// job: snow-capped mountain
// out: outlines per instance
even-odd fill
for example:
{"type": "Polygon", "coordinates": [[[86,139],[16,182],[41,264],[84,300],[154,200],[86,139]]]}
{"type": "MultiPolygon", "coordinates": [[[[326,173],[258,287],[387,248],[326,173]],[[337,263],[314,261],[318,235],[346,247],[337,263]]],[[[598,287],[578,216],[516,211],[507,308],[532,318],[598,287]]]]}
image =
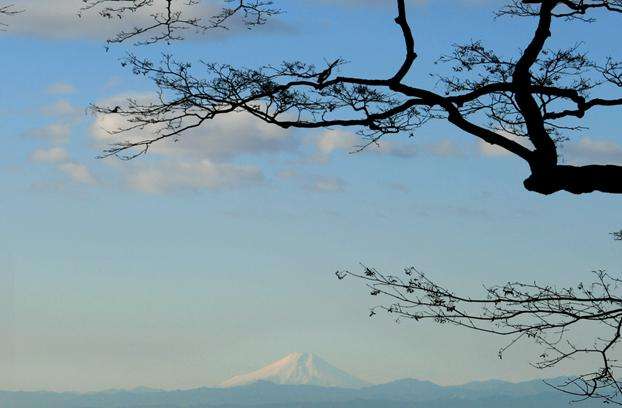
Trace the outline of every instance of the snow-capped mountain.
{"type": "Polygon", "coordinates": [[[250,373],[235,376],[221,384],[222,387],[234,387],[251,384],[260,381],[268,381],[276,384],[297,385],[312,385],[329,387],[358,388],[368,385],[363,381],[331,365],[317,356],[311,353],[293,353],[265,367],[250,373]]]}

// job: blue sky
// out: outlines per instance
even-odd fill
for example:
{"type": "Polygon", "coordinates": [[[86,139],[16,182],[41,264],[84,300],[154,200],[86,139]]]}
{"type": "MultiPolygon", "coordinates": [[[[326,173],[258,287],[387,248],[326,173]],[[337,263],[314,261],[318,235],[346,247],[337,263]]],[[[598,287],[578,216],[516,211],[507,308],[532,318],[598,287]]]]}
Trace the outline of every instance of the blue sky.
{"type": "MultiPolygon", "coordinates": [[[[607,233],[621,226],[620,197],[598,194],[578,197],[563,193],[547,198],[524,191],[522,181],[529,173],[522,162],[479,143],[444,123],[432,123],[410,139],[403,135],[386,140],[380,148],[354,155],[348,154],[357,138],[347,130],[280,131],[241,117],[226,118],[189,135],[176,146],[165,144],[131,163],[95,158],[110,140],[102,130],[117,123],[85,113],[89,103],[112,101],[134,95],[146,97],[153,91],[151,84],[121,68],[118,60],[132,47],[116,46],[105,52],[103,42],[112,29],[92,14],[76,20],[77,1],[62,0],[53,8],[23,0],[24,14],[11,18],[8,32],[0,34],[0,46],[4,51],[0,92],[0,134],[7,140],[0,163],[0,283],[0,363],[11,368],[0,373],[0,389],[89,390],[142,385],[169,388],[216,384],[234,374],[254,369],[293,351],[314,351],[339,367],[373,383],[411,376],[446,384],[491,378],[516,380],[571,372],[571,366],[548,372],[534,371],[523,357],[531,348],[521,345],[500,362],[495,353],[504,341],[452,329],[366,318],[372,301],[358,282],[337,282],[332,272],[364,262],[389,272],[412,264],[447,284],[476,292],[482,282],[495,283],[517,278],[571,284],[590,277],[589,271],[600,268],[620,270],[620,248],[607,233]]],[[[341,72],[362,75],[387,74],[398,66],[403,53],[401,38],[393,22],[392,1],[283,1],[284,16],[258,31],[239,30],[192,39],[169,47],[181,59],[218,61],[247,66],[298,59],[318,64],[339,56],[349,61],[341,72]]],[[[492,18],[495,1],[411,1],[409,12],[421,57],[408,80],[434,86],[427,74],[442,69],[433,62],[454,43],[480,38],[496,48],[514,52],[524,45],[533,22],[492,18]]],[[[617,111],[597,111],[588,118],[589,130],[567,141],[564,151],[568,162],[622,162],[617,111]]],[[[606,18],[593,25],[555,26],[555,38],[584,42],[596,59],[615,53],[616,43],[600,39],[620,37],[620,29],[606,18]]],[[[138,55],[158,56],[164,46],[133,49],[138,55]]]]}

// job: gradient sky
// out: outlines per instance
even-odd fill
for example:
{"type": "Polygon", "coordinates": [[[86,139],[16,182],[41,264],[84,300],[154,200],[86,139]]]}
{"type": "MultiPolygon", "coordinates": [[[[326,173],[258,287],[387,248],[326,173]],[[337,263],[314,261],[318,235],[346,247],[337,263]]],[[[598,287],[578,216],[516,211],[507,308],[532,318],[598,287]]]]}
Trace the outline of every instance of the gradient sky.
{"type": "MultiPolygon", "coordinates": [[[[92,390],[141,386],[182,388],[216,384],[237,373],[253,370],[293,351],[310,351],[371,383],[411,376],[446,384],[493,378],[517,380],[572,372],[571,365],[543,373],[531,368],[524,357],[532,349],[521,345],[499,360],[495,353],[504,340],[451,329],[366,317],[372,300],[359,282],[335,280],[334,271],[364,263],[392,272],[413,264],[447,285],[476,293],[482,282],[499,283],[513,279],[542,280],[568,285],[590,278],[589,271],[600,268],[619,271],[621,247],[608,234],[622,225],[621,197],[600,194],[578,197],[563,193],[544,198],[521,188],[529,169],[519,160],[483,145],[441,122],[422,128],[414,138],[395,136],[378,148],[354,156],[347,153],[356,140],[348,129],[282,132],[239,116],[220,120],[183,139],[178,146],[165,145],[130,163],[95,158],[108,139],[102,129],[112,123],[85,113],[89,103],[151,94],[152,84],[122,69],[118,61],[131,47],[118,46],[105,53],[103,40],[114,30],[92,14],[76,19],[77,0],[16,0],[28,12],[10,19],[8,31],[1,34],[0,134],[6,142],[0,156],[0,389],[92,390]]],[[[180,59],[218,61],[247,66],[298,59],[319,64],[339,56],[349,61],[341,72],[360,75],[386,75],[400,65],[403,52],[392,1],[281,1],[285,14],[259,30],[207,34],[170,47],[180,59]]],[[[480,38],[497,48],[513,53],[526,43],[533,21],[491,18],[497,0],[411,1],[409,12],[421,57],[408,80],[434,86],[427,74],[443,69],[433,62],[454,43],[480,38]]],[[[622,162],[619,111],[600,111],[588,117],[589,130],[573,137],[563,149],[567,162],[622,162]]],[[[598,60],[617,51],[620,34],[622,25],[606,17],[596,24],[555,25],[554,36],[572,43],[581,39],[598,60]]],[[[135,49],[138,54],[157,56],[164,46],[135,49]]]]}

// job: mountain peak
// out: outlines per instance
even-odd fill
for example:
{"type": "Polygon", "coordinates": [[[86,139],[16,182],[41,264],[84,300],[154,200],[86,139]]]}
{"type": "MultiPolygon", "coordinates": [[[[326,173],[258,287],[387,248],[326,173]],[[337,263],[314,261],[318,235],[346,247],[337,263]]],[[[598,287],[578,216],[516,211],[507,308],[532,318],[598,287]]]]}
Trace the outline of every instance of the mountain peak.
{"type": "Polygon", "coordinates": [[[332,387],[357,388],[364,387],[366,383],[347,373],[331,365],[315,354],[307,352],[294,352],[258,370],[245,374],[235,376],[221,384],[222,387],[234,387],[251,384],[260,381],[269,381],[277,384],[298,385],[312,385],[332,387]]]}

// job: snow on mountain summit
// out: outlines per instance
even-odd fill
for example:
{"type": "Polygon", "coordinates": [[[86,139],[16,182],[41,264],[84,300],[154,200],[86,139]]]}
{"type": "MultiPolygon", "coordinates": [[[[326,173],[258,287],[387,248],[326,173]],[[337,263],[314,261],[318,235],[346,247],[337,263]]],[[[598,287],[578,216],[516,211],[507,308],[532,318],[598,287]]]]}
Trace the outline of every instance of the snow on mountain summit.
{"type": "Polygon", "coordinates": [[[235,376],[221,384],[222,387],[235,387],[250,384],[259,381],[268,381],[276,384],[299,385],[312,385],[332,387],[355,388],[359,388],[368,384],[347,373],[331,365],[319,357],[311,353],[293,353],[265,367],[250,373],[235,376]]]}

